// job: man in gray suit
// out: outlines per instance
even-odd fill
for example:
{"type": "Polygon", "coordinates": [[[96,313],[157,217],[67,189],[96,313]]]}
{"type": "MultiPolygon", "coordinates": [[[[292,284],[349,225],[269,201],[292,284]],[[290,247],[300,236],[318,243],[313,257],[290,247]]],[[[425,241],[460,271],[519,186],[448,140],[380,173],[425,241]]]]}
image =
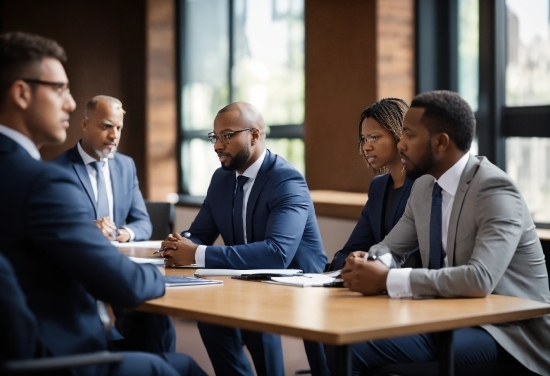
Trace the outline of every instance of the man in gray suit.
{"type": "MultiPolygon", "coordinates": [[[[458,94],[446,91],[434,91],[415,96],[404,120],[403,137],[398,145],[408,176],[418,176],[402,218],[384,240],[370,249],[368,253],[357,252],[349,256],[342,274],[346,288],[368,295],[375,295],[386,291],[391,298],[431,298],[484,297],[490,294],[514,296],[549,303],[550,296],[543,252],[530,213],[518,188],[508,175],[483,157],[475,157],[468,153],[475,131],[475,118],[469,106],[458,94]],[[408,254],[419,245],[424,269],[399,268],[408,254]]],[[[498,374],[498,364],[517,367],[522,375],[528,370],[541,374],[550,374],[550,319],[549,315],[539,318],[516,322],[455,330],[453,340],[456,365],[477,372],[498,374]]],[[[354,371],[363,372],[386,364],[434,361],[438,355],[437,337],[426,334],[363,343],[352,346],[354,371]]]]}

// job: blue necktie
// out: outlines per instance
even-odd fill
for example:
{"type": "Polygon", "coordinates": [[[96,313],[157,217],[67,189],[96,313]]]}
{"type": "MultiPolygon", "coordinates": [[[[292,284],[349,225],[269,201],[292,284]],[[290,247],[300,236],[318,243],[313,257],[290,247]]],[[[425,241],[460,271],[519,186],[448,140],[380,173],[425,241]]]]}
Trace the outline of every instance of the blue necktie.
{"type": "Polygon", "coordinates": [[[440,269],[442,266],[443,257],[442,256],[442,194],[442,189],[436,181],[432,193],[432,202],[430,220],[430,246],[429,269],[440,269]]]}
{"type": "Polygon", "coordinates": [[[109,216],[109,207],[105,179],[102,170],[103,166],[106,162],[101,160],[90,163],[96,170],[97,188],[97,220],[109,216]]]}
{"type": "Polygon", "coordinates": [[[243,214],[243,210],[244,192],[243,187],[246,182],[249,178],[241,175],[237,179],[237,185],[234,196],[233,207],[233,222],[234,244],[237,245],[244,244],[244,233],[243,214]]]}

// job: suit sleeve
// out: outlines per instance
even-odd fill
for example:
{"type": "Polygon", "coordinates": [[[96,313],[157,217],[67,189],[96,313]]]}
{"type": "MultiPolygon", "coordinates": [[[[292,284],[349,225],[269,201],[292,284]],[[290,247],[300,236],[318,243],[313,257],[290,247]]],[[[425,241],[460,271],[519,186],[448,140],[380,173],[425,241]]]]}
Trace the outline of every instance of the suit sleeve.
{"type": "Polygon", "coordinates": [[[302,176],[296,171],[288,169],[279,173],[277,177],[278,181],[262,194],[269,195],[267,202],[269,212],[267,218],[265,235],[263,239],[249,244],[230,246],[216,246],[208,247],[206,253],[206,268],[228,268],[243,269],[270,268],[283,269],[288,267],[295,255],[302,238],[308,216],[310,198],[306,183],[302,176]]]}
{"type": "Polygon", "coordinates": [[[502,177],[496,177],[477,183],[482,187],[470,187],[469,193],[476,196],[469,198],[475,202],[475,212],[465,213],[460,217],[458,221],[475,221],[475,229],[469,234],[462,233],[457,235],[457,244],[471,237],[475,238],[472,254],[467,264],[450,267],[437,270],[416,269],[411,272],[411,286],[414,298],[445,297],[484,297],[493,291],[509,266],[518,246],[523,230],[524,215],[527,211],[523,207],[523,199],[515,187],[506,179],[502,177]]]}
{"type": "Polygon", "coordinates": [[[151,237],[152,231],[152,225],[140,190],[136,172],[135,164],[132,159],[131,163],[132,169],[131,180],[132,178],[131,203],[130,210],[126,219],[126,227],[128,227],[134,232],[135,236],[134,241],[140,241],[147,240],[151,237]]]}
{"type": "Polygon", "coordinates": [[[0,254],[0,300],[2,309],[0,309],[0,339],[0,359],[10,360],[19,359],[28,359],[45,355],[39,340],[38,325],[35,317],[27,305],[25,295],[20,286],[16,278],[15,273],[9,262],[4,256],[0,254]]]}
{"type": "MultiPolygon", "coordinates": [[[[335,270],[342,269],[345,260],[350,253],[356,251],[368,251],[369,247],[373,245],[375,241],[373,231],[371,225],[371,220],[369,214],[370,210],[369,199],[380,199],[377,197],[370,197],[362,211],[361,216],[344,247],[335,254],[330,266],[330,270],[335,270]]],[[[378,220],[383,220],[379,218],[378,220]]]]}
{"type": "Polygon", "coordinates": [[[162,274],[153,265],[137,264],[119,252],[99,231],[89,218],[88,208],[81,204],[86,198],[79,185],[70,175],[56,168],[46,170],[36,178],[29,195],[27,222],[29,246],[39,247],[45,253],[44,257],[60,267],[63,272],[73,277],[92,295],[97,299],[129,307],[135,306],[146,300],[164,295],[165,288],[162,274]]]}

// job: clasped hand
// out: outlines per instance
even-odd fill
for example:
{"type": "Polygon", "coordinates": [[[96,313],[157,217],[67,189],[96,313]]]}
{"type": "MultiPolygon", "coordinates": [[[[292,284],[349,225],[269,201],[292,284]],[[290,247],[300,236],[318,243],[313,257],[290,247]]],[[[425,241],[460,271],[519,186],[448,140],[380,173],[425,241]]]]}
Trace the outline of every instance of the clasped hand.
{"type": "Polygon", "coordinates": [[[359,292],[365,295],[375,295],[383,293],[386,289],[386,281],[389,271],[388,267],[378,260],[368,261],[365,258],[366,252],[361,251],[357,251],[349,254],[345,262],[345,266],[342,270],[341,275],[345,287],[349,288],[352,291],[359,292]]]}
{"type": "Polygon", "coordinates": [[[128,242],[130,239],[130,233],[124,229],[117,229],[115,223],[108,217],[101,218],[94,221],[96,225],[109,240],[116,240],[119,242],[128,242]]]}
{"type": "Polygon", "coordinates": [[[195,253],[198,246],[190,240],[181,236],[179,233],[172,233],[161,244],[161,255],[165,260],[165,266],[184,265],[189,265],[195,263],[195,253]]]}

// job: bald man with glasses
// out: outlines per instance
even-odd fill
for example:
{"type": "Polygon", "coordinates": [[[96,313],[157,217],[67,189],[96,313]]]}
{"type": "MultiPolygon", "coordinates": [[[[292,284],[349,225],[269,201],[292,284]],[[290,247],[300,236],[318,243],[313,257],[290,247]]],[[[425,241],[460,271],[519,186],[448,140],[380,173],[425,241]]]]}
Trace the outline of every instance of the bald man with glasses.
{"type": "MultiPolygon", "coordinates": [[[[259,111],[247,102],[232,103],[219,111],[214,121],[214,131],[207,135],[222,166],[214,174],[202,207],[189,229],[180,234],[172,234],[162,244],[166,265],[186,265],[194,263],[209,268],[254,269],[279,269],[290,268],[301,269],[307,273],[322,272],[327,262],[308,188],[303,176],[280,156],[274,154],[265,147],[265,123],[259,111]],[[220,234],[225,246],[212,245],[220,234]]],[[[257,375],[284,375],[280,336],[199,323],[200,333],[217,374],[254,375],[241,344],[246,345],[253,359],[257,375]]]]}

